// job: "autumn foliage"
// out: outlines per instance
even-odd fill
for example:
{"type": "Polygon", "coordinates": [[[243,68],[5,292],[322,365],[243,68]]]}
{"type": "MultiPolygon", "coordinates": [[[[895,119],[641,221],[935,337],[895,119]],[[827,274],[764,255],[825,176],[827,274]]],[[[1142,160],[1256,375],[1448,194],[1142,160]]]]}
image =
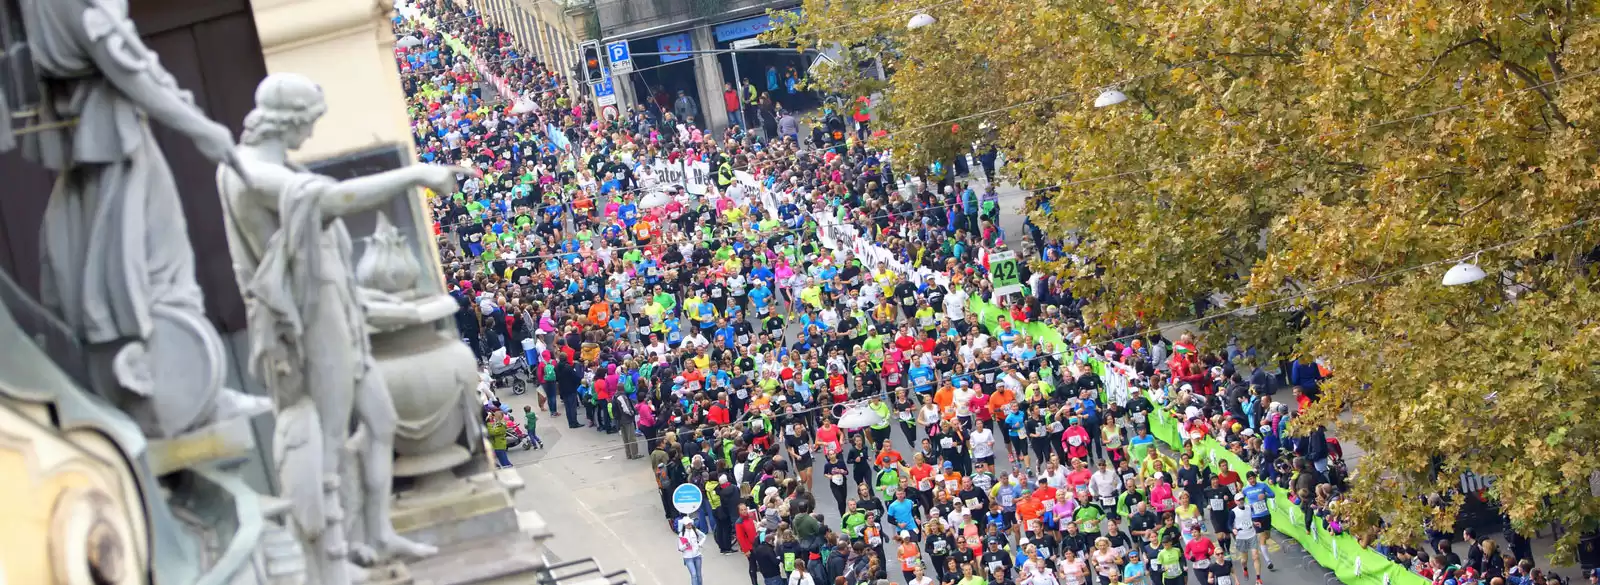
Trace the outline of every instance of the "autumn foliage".
{"type": "Polygon", "coordinates": [[[1010,162],[1005,172],[1028,185],[1060,187],[1032,220],[1053,235],[1075,234],[1082,265],[1057,265],[1097,315],[1146,315],[1150,323],[1216,316],[1205,324],[1213,342],[1233,338],[1267,356],[1320,356],[1336,373],[1305,420],[1329,423],[1342,438],[1366,450],[1346,512],[1391,542],[1415,540],[1427,519],[1445,526],[1456,506],[1428,507],[1426,496],[1448,492],[1466,470],[1497,478],[1490,496],[1526,534],[1557,521],[1571,530],[1560,551],[1570,555],[1579,528],[1595,528],[1600,502],[1591,485],[1600,464],[1600,295],[1595,285],[1600,222],[1570,225],[1600,215],[1600,10],[1593,1],[1049,0],[805,0],[802,16],[768,35],[769,42],[839,46],[856,59],[878,58],[893,75],[887,83],[868,77],[866,68],[836,67],[816,75],[815,83],[850,98],[879,93],[883,145],[909,164],[948,159],[985,136],[987,126],[1010,162]],[[1443,287],[1439,278],[1456,259],[1482,249],[1476,261],[1492,276],[1471,286],[1443,287]],[[1124,104],[1097,110],[1093,98],[1111,86],[1130,96],[1124,104]],[[908,31],[907,18],[922,10],[938,19],[932,26],[908,31]],[[1202,297],[1222,301],[1198,310],[1202,297]]]}

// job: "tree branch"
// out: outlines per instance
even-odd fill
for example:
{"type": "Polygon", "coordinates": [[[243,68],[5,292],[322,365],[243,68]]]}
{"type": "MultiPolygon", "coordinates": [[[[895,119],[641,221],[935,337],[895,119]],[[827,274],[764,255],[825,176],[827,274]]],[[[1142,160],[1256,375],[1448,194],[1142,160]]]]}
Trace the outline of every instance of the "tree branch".
{"type": "Polygon", "coordinates": [[[1457,50],[1479,43],[1488,44],[1487,40],[1481,37],[1476,37],[1456,44],[1448,48],[1432,60],[1427,68],[1419,79],[1402,90],[1402,93],[1408,93],[1415,90],[1423,83],[1430,79],[1435,68],[1446,58],[1457,50]]]}
{"type": "Polygon", "coordinates": [[[1491,57],[1502,64],[1507,71],[1520,78],[1543,97],[1550,109],[1552,114],[1558,122],[1569,127],[1573,127],[1555,101],[1553,96],[1544,82],[1537,74],[1520,64],[1504,58],[1499,46],[1485,39],[1483,43],[1489,52],[1491,57]]]}

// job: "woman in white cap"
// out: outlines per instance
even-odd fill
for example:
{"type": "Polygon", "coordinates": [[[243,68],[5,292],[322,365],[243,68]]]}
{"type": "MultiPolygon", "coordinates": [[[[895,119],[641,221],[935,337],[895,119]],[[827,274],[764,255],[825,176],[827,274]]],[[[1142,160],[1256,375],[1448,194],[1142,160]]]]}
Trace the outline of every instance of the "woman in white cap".
{"type": "Polygon", "coordinates": [[[694,523],[690,518],[685,517],[679,520],[679,529],[677,550],[682,554],[683,561],[688,570],[690,578],[690,585],[702,585],[702,553],[703,545],[707,537],[694,523]]]}

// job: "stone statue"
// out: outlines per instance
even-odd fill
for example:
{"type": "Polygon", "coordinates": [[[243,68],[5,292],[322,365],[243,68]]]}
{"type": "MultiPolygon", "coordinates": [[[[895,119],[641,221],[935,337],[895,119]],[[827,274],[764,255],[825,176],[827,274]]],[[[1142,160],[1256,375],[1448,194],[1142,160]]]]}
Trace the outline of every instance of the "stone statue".
{"type": "Polygon", "coordinates": [[[288,154],[303,144],[327,106],[318,85],[297,74],[275,73],[262,80],[255,93],[256,108],[247,116],[235,166],[220,166],[217,174],[237,277],[247,303],[251,341],[250,366],[275,396],[278,412],[274,456],[284,494],[291,502],[290,518],[309,559],[312,583],[340,585],[361,579],[361,572],[347,564],[348,557],[369,562],[394,556],[423,557],[436,553],[436,548],[407,540],[395,532],[390,516],[396,411],[381,376],[374,375],[364,310],[353,272],[350,237],[339,216],[370,210],[419,186],[450,194],[457,186],[457,175],[476,175],[472,170],[423,164],[345,181],[309,173],[288,160],[288,154]],[[344,510],[339,483],[360,481],[365,501],[359,510],[344,510]],[[344,477],[347,443],[354,441],[362,454],[359,478],[344,477]],[[357,514],[366,542],[348,543],[342,519],[345,513],[357,514]]]}
{"type": "Polygon", "coordinates": [[[44,80],[36,117],[57,130],[22,135],[23,154],[62,175],[50,196],[43,227],[43,300],[86,342],[96,389],[114,389],[107,398],[134,417],[148,437],[171,437],[211,422],[266,411],[271,405],[263,399],[221,388],[227,367],[220,338],[205,317],[202,294],[194,276],[194,258],[172,174],[145,120],[146,116],[188,138],[212,161],[227,162],[231,151],[231,133],[206,117],[141,41],[126,15],[126,6],[114,0],[22,1],[33,63],[44,80]]]}
{"type": "MultiPolygon", "coordinates": [[[[248,447],[235,430],[248,428],[242,419],[270,410],[270,401],[222,388],[227,365],[221,339],[205,317],[202,294],[194,276],[194,258],[173,176],[147,122],[155,121],[191,141],[212,161],[229,162],[232,150],[230,131],[207,118],[142,42],[121,0],[23,0],[0,8],[18,13],[26,42],[4,47],[3,74],[28,100],[7,103],[2,115],[26,124],[0,146],[21,148],[23,156],[59,174],[42,220],[42,297],[82,359],[64,368],[82,375],[84,389],[64,389],[49,400],[58,407],[69,399],[87,403],[99,400],[118,408],[100,410],[92,422],[111,426],[114,412],[151,441],[137,444],[119,437],[140,485],[138,491],[151,534],[148,558],[160,583],[192,583],[199,579],[220,580],[247,569],[240,554],[208,566],[206,537],[184,520],[246,510],[247,518],[223,515],[239,525],[261,526],[264,516],[260,500],[224,468],[248,447]],[[198,444],[223,448],[204,450],[186,448],[198,444]],[[71,396],[86,389],[94,398],[71,396]],[[239,506],[221,510],[224,500],[239,506]]],[[[258,549],[260,530],[208,536],[239,541],[225,544],[245,552],[258,549]]]]}

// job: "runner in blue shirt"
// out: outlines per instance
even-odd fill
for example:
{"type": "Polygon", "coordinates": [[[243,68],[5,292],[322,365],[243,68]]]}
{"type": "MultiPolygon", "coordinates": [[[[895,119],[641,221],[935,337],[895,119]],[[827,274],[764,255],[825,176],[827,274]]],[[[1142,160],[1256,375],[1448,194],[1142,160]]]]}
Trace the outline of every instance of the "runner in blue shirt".
{"type": "Polygon", "coordinates": [[[934,372],[932,368],[920,364],[909,369],[909,376],[916,392],[921,393],[928,393],[934,391],[934,372]]]}
{"type": "Polygon", "coordinates": [[[665,319],[663,325],[667,330],[667,341],[670,347],[677,348],[681,343],[683,338],[681,333],[679,321],[676,317],[665,319]]]}
{"type": "Polygon", "coordinates": [[[766,317],[772,293],[767,287],[765,281],[758,279],[755,282],[755,287],[749,291],[748,296],[755,309],[758,316],[766,317]]]}
{"type": "Polygon", "coordinates": [[[1244,497],[1258,534],[1264,535],[1271,529],[1270,514],[1270,503],[1275,494],[1271,486],[1263,482],[1259,482],[1257,474],[1252,471],[1246,474],[1247,485],[1241,492],[1244,497]]]}

